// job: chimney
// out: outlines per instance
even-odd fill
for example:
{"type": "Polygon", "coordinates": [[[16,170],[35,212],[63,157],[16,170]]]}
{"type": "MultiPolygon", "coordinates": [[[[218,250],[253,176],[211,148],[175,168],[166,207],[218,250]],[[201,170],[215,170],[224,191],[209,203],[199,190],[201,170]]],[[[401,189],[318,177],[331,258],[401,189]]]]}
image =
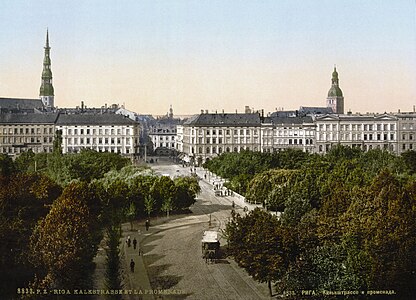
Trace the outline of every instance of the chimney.
{"type": "Polygon", "coordinates": [[[208,114],[208,110],[206,108],[205,113],[208,114]]]}
{"type": "Polygon", "coordinates": [[[204,114],[204,110],[202,108],[201,110],[201,114],[204,114]]]}

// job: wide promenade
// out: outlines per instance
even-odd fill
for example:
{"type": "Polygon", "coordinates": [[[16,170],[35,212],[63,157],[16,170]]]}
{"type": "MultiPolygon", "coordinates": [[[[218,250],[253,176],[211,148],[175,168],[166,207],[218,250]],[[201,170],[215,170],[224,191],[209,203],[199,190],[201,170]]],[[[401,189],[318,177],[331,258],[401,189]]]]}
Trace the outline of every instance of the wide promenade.
{"type": "MultiPolygon", "coordinates": [[[[192,213],[183,215],[174,215],[167,218],[152,219],[150,228],[147,232],[142,223],[135,224],[134,231],[130,231],[130,226],[123,226],[123,236],[136,237],[139,241],[139,246],[144,253],[140,257],[137,252],[123,243],[124,260],[126,280],[126,289],[131,288],[149,289],[163,291],[158,295],[145,295],[142,299],[269,299],[267,285],[257,283],[230,259],[221,259],[214,263],[206,263],[202,257],[201,242],[202,235],[204,230],[222,230],[230,216],[233,200],[235,203],[237,212],[243,213],[243,205],[252,208],[233,196],[220,197],[215,195],[213,184],[217,179],[210,175],[205,179],[205,172],[197,167],[197,173],[202,179],[200,183],[202,191],[198,197],[197,201],[191,208],[192,213]],[[133,274],[128,270],[127,264],[132,257],[136,263],[136,270],[133,274]]],[[[159,159],[157,163],[149,165],[158,173],[171,176],[190,175],[190,167],[185,168],[167,160],[159,159]]],[[[140,299],[136,295],[125,299],[140,299]]],[[[222,238],[221,245],[225,245],[226,241],[222,238]]]]}

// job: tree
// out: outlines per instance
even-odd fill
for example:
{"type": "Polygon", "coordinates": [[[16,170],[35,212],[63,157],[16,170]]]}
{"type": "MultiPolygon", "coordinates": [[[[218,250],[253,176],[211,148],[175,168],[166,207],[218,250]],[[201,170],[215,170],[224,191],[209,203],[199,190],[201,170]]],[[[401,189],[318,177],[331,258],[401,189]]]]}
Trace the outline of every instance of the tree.
{"type": "Polygon", "coordinates": [[[125,214],[127,218],[130,223],[131,227],[131,230],[133,230],[133,222],[135,219],[137,215],[137,211],[134,202],[131,202],[127,209],[125,210],[125,214]]]}
{"type": "Polygon", "coordinates": [[[86,287],[90,286],[89,277],[93,258],[95,254],[95,249],[90,232],[90,219],[88,208],[84,202],[76,198],[60,197],[52,206],[48,215],[38,223],[34,231],[30,240],[31,258],[32,263],[44,271],[43,278],[49,277],[54,287],[69,289],[86,287]]]}
{"type": "Polygon", "coordinates": [[[0,176],[8,176],[15,172],[15,166],[12,159],[6,154],[2,154],[1,152],[0,157],[0,176]]]}
{"type": "Polygon", "coordinates": [[[284,204],[290,188],[296,181],[296,177],[299,171],[293,170],[282,170],[274,169],[257,174],[250,182],[247,189],[246,199],[253,203],[264,203],[264,200],[267,199],[267,206],[274,210],[284,210],[284,204]]]}
{"type": "Polygon", "coordinates": [[[178,209],[184,209],[188,208],[196,202],[195,197],[199,194],[201,190],[197,179],[193,177],[178,177],[174,179],[175,189],[176,192],[173,201],[173,205],[178,209]]]}
{"type": "Polygon", "coordinates": [[[162,210],[162,211],[166,212],[169,210],[173,209],[173,205],[172,200],[176,193],[176,188],[173,181],[169,177],[165,176],[161,176],[154,182],[151,188],[150,193],[155,200],[155,210],[158,211],[162,210]],[[162,209],[162,204],[164,206],[162,209]]]}
{"type": "MultiPolygon", "coordinates": [[[[121,230],[120,226],[109,226],[106,231],[106,246],[107,244],[106,252],[107,256],[106,258],[105,285],[107,289],[112,290],[118,290],[122,289],[123,285],[122,280],[122,272],[120,254],[120,247],[121,230]]],[[[113,299],[121,299],[121,295],[114,295],[113,299]]]]}
{"type": "Polygon", "coordinates": [[[291,249],[293,246],[293,240],[288,230],[282,226],[276,217],[259,209],[255,209],[243,217],[232,212],[232,219],[226,226],[225,230],[229,243],[229,251],[239,265],[245,269],[254,279],[260,282],[268,282],[270,295],[272,295],[271,282],[277,280],[285,273],[290,261],[291,249]]]}
{"type": "Polygon", "coordinates": [[[144,205],[145,209],[146,214],[147,212],[148,217],[150,217],[150,215],[154,210],[154,208],[156,201],[151,195],[148,195],[145,199],[144,205]]]}

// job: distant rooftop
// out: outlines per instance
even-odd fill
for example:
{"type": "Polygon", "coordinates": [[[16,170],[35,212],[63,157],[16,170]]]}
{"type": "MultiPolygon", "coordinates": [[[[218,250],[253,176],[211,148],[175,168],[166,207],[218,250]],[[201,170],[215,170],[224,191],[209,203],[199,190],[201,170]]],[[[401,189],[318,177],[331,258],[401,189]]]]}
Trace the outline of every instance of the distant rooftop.
{"type": "Polygon", "coordinates": [[[98,125],[96,124],[103,125],[133,125],[138,123],[122,115],[116,114],[60,114],[57,121],[57,125],[98,125]]]}
{"type": "Polygon", "coordinates": [[[256,113],[217,113],[213,114],[205,113],[203,114],[195,115],[190,118],[183,123],[185,125],[192,125],[199,126],[203,125],[207,126],[221,125],[219,126],[235,125],[242,124],[240,125],[259,126],[261,122],[260,114],[256,113]]]}

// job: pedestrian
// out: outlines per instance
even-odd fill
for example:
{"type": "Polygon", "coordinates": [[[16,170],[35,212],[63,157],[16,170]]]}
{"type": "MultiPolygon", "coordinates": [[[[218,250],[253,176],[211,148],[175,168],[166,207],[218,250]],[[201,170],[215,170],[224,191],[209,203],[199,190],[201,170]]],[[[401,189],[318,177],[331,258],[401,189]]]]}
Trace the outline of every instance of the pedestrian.
{"type": "Polygon", "coordinates": [[[146,230],[147,232],[150,226],[150,223],[148,219],[147,219],[145,223],[146,230]]]}
{"type": "Polygon", "coordinates": [[[232,206],[233,210],[235,207],[235,203],[236,202],[232,201],[232,206]]]}
{"type": "Polygon", "coordinates": [[[131,240],[129,235],[126,242],[128,246],[129,248],[131,245],[131,240]]]}
{"type": "Polygon", "coordinates": [[[133,240],[133,245],[135,251],[137,245],[137,241],[135,237],[133,240]]]}
{"type": "Polygon", "coordinates": [[[133,259],[131,259],[130,266],[131,272],[135,273],[134,272],[135,263],[133,259]]]}

